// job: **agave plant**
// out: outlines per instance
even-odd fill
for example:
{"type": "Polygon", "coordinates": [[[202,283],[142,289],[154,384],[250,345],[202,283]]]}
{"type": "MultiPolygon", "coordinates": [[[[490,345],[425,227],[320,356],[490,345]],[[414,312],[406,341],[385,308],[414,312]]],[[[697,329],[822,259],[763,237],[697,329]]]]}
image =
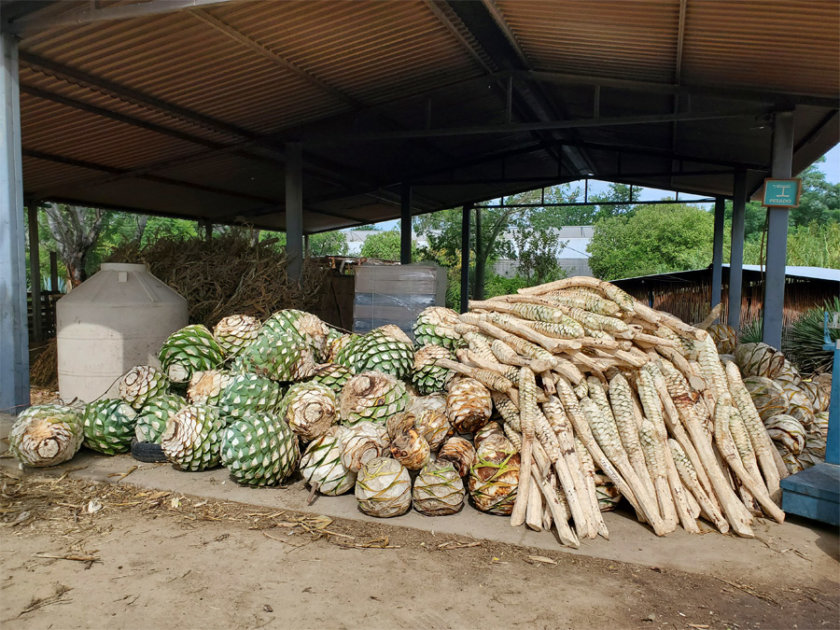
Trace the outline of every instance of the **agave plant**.
{"type": "Polygon", "coordinates": [[[739,343],[757,343],[762,341],[762,319],[760,316],[756,318],[744,323],[741,327],[739,338],[739,343]]]}
{"type": "MultiPolygon", "coordinates": [[[[831,352],[823,350],[824,338],[824,313],[828,310],[830,319],[833,313],[840,312],[840,298],[835,297],[826,301],[823,306],[810,309],[790,325],[783,341],[783,349],[786,355],[799,367],[800,371],[806,374],[830,370],[833,356],[831,352]]],[[[840,329],[829,329],[830,338],[835,341],[840,335],[840,329]]]]}

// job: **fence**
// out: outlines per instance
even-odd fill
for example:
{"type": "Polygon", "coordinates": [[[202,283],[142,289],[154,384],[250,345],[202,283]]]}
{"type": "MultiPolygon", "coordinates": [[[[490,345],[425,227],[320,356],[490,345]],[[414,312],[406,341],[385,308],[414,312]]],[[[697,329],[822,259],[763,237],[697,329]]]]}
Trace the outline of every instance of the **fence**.
{"type": "Polygon", "coordinates": [[[46,340],[56,335],[56,313],[55,306],[58,299],[62,297],[64,293],[56,291],[44,291],[42,290],[40,294],[41,312],[41,339],[35,339],[34,331],[35,327],[33,318],[34,314],[33,309],[33,301],[31,292],[27,294],[27,310],[29,338],[30,343],[46,340]]]}

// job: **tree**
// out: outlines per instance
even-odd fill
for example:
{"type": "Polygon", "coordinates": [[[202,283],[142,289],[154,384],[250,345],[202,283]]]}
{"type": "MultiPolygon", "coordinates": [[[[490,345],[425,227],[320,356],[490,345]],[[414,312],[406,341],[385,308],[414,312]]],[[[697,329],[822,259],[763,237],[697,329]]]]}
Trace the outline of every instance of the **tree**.
{"type": "Polygon", "coordinates": [[[62,205],[51,203],[44,206],[44,214],[54,241],[59,256],[65,265],[72,287],[79,286],[87,277],[87,266],[88,258],[93,251],[102,232],[114,219],[113,213],[108,213],[102,210],[73,205],[62,205]]]}
{"type": "MultiPolygon", "coordinates": [[[[400,260],[401,239],[399,231],[395,230],[391,230],[369,235],[366,239],[361,249],[360,256],[370,258],[375,258],[383,260],[396,261],[400,260]]],[[[412,260],[417,260],[420,253],[415,244],[412,242],[412,260]]]]}
{"type": "Polygon", "coordinates": [[[815,222],[821,224],[840,222],[840,183],[834,184],[827,181],[825,174],[815,164],[826,161],[823,156],[817,163],[813,164],[803,171],[799,176],[802,180],[802,192],[799,205],[796,209],[792,210],[790,216],[791,225],[795,227],[808,226],[815,222]]]}
{"type": "Polygon", "coordinates": [[[641,275],[706,267],[711,259],[713,232],[713,217],[711,213],[695,207],[681,204],[639,207],[632,215],[610,217],[597,222],[588,250],[591,255],[589,262],[591,268],[597,277],[607,280],[641,275]]]}
{"type": "Polygon", "coordinates": [[[314,234],[310,235],[309,240],[310,256],[342,256],[347,254],[348,250],[347,238],[344,232],[337,231],[314,234]]]}
{"type": "Polygon", "coordinates": [[[518,263],[517,275],[525,281],[527,286],[531,286],[562,278],[565,274],[559,264],[558,255],[565,247],[567,242],[559,242],[556,235],[555,228],[537,229],[527,218],[521,217],[514,223],[514,229],[511,234],[515,258],[518,263]]]}

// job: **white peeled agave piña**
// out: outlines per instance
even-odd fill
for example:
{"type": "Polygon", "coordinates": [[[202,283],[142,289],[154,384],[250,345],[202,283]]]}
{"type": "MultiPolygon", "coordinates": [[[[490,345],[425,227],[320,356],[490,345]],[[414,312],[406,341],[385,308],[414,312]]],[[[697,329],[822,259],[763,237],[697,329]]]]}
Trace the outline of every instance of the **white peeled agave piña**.
{"type": "Polygon", "coordinates": [[[335,426],[328,432],[309,443],[301,459],[300,466],[301,474],[306,482],[312,489],[322,494],[334,496],[346,493],[355,486],[356,478],[356,473],[348,469],[341,461],[341,434],[347,432],[348,428],[335,426]]]}
{"type": "Polygon", "coordinates": [[[476,451],[472,443],[468,440],[459,436],[455,436],[448,439],[442,446],[437,455],[437,459],[441,461],[448,461],[452,463],[455,469],[461,477],[466,476],[476,459],[476,451]]]}
{"type": "Polygon", "coordinates": [[[363,421],[351,426],[347,427],[341,432],[339,442],[341,450],[341,461],[348,470],[358,472],[367,461],[381,456],[387,452],[390,443],[387,430],[385,425],[368,421],[363,421]]]}
{"type": "Polygon", "coordinates": [[[391,438],[390,449],[392,456],[410,470],[418,470],[429,461],[430,453],[429,444],[416,428],[413,426],[399,432],[391,438]]]}
{"type": "Polygon", "coordinates": [[[428,463],[421,470],[414,482],[413,493],[413,505],[416,510],[428,516],[437,516],[454,514],[461,510],[464,504],[465,492],[462,478],[451,462],[442,460],[428,463]]]}
{"type": "Polygon", "coordinates": [[[369,515],[382,518],[392,517],[401,515],[408,511],[411,505],[411,480],[407,469],[394,459],[377,457],[364,464],[358,474],[355,489],[355,494],[360,510],[369,515]]]}
{"type": "Polygon", "coordinates": [[[49,404],[32,406],[20,414],[13,425],[9,435],[10,452],[23,464],[35,467],[45,467],[57,465],[70,460],[80,448],[84,437],[82,415],[78,410],[62,405],[49,404]]]}
{"type": "Polygon", "coordinates": [[[446,414],[446,397],[441,394],[433,394],[414,398],[409,405],[408,411],[414,415],[414,425],[428,443],[432,452],[437,452],[443,444],[453,433],[453,429],[446,414]]]}
{"type": "Polygon", "coordinates": [[[796,456],[804,449],[807,433],[801,423],[795,417],[785,414],[779,414],[771,417],[765,421],[765,426],[768,434],[772,440],[784,446],[792,455],[796,456]]]}
{"type": "Polygon", "coordinates": [[[281,403],[284,419],[289,425],[291,429],[305,441],[309,441],[325,434],[338,418],[336,397],[334,391],[326,385],[309,382],[295,383],[289,390],[281,403]]]}

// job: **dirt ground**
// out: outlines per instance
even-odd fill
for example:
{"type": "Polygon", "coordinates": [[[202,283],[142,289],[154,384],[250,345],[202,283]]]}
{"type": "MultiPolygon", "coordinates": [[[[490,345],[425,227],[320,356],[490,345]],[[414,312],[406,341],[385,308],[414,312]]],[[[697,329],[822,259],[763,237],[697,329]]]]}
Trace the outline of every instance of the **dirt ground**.
{"type": "Polygon", "coordinates": [[[0,470],[0,622],[3,628],[287,628],[494,628],[515,625],[528,628],[836,628],[840,619],[838,582],[827,581],[807,584],[740,582],[717,576],[695,574],[430,533],[382,524],[347,521],[138,488],[46,475],[19,476],[0,470]]]}

